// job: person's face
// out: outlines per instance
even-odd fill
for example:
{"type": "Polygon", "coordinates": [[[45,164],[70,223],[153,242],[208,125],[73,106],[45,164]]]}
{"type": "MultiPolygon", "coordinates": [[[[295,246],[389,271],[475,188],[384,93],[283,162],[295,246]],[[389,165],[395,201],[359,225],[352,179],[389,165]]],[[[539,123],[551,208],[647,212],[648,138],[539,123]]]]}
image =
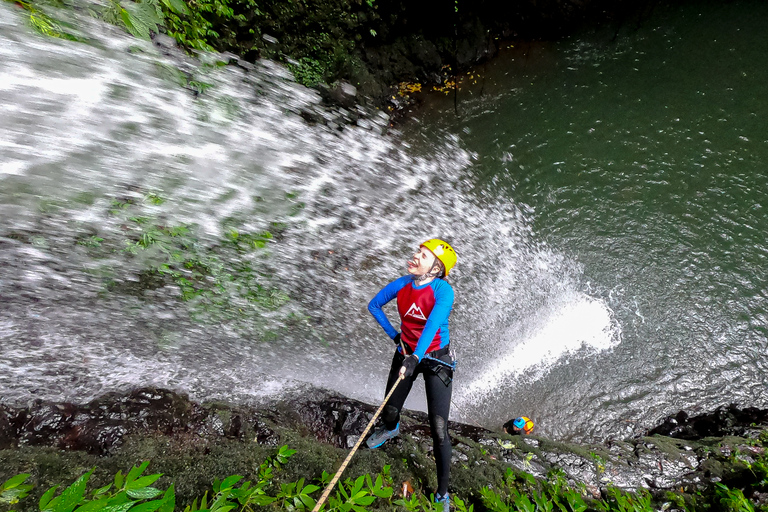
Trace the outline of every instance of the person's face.
{"type": "Polygon", "coordinates": [[[435,265],[436,258],[430,250],[423,246],[421,246],[418,251],[414,254],[412,260],[407,261],[408,272],[413,275],[421,275],[429,273],[435,265]]]}

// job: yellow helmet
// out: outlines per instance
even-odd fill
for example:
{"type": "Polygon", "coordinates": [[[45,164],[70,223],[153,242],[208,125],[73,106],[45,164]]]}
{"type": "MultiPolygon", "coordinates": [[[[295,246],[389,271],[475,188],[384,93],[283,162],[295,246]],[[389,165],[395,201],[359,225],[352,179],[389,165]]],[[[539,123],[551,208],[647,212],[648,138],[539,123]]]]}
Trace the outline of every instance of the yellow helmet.
{"type": "Polygon", "coordinates": [[[420,244],[428,249],[442,262],[445,267],[445,274],[448,275],[450,271],[455,265],[457,261],[457,257],[455,252],[449,244],[439,239],[431,239],[420,244]]]}

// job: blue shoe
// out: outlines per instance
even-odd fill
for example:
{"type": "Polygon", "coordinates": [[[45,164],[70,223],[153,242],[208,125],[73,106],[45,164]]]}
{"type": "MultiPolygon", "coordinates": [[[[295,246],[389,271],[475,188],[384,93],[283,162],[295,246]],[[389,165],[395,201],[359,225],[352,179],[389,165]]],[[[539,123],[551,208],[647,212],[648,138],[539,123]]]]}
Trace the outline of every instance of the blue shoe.
{"type": "Polygon", "coordinates": [[[387,430],[385,426],[381,425],[368,439],[366,442],[367,446],[371,449],[377,448],[384,444],[387,440],[391,439],[399,435],[399,422],[393,430],[387,430]]]}
{"type": "Polygon", "coordinates": [[[449,512],[450,504],[450,498],[448,493],[442,496],[438,493],[436,493],[435,498],[435,503],[439,506],[435,507],[437,512],[449,512]],[[440,504],[443,504],[441,509],[440,504]]]}

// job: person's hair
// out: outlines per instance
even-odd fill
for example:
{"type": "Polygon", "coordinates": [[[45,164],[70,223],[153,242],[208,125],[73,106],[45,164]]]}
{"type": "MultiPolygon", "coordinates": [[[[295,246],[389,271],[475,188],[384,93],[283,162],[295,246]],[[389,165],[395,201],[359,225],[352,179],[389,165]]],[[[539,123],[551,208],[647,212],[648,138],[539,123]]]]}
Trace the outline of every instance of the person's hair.
{"type": "Polygon", "coordinates": [[[435,257],[435,261],[432,268],[438,267],[439,271],[438,270],[438,274],[436,277],[440,278],[444,278],[446,275],[445,265],[443,263],[439,258],[435,257]]]}

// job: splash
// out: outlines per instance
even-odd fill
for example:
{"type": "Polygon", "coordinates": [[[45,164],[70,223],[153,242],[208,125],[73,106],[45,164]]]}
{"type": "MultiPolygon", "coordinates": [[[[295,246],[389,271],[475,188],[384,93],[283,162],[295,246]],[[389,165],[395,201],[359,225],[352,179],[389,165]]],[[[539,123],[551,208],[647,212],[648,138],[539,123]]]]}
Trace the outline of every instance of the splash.
{"type": "Polygon", "coordinates": [[[581,356],[611,349],[621,342],[620,328],[613,318],[610,309],[601,301],[582,295],[550,312],[539,315],[540,325],[531,326],[533,333],[517,343],[509,343],[508,352],[494,359],[480,372],[481,376],[471,381],[463,390],[462,396],[465,401],[469,397],[477,398],[496,393],[498,389],[510,386],[510,381],[525,375],[525,381],[537,380],[558,362],[567,358],[581,356]]]}
{"type": "MultiPolygon", "coordinates": [[[[216,55],[203,62],[165,51],[92,20],[81,19],[91,44],[49,39],[33,33],[8,3],[0,4],[0,103],[5,125],[0,135],[0,262],[6,270],[0,281],[3,315],[14,320],[0,324],[4,350],[0,357],[0,394],[10,402],[38,398],[84,401],[109,390],[155,384],[189,392],[193,398],[251,401],[306,383],[328,387],[371,402],[381,400],[392,345],[364,308],[380,287],[404,273],[404,262],[421,241],[434,237],[448,239],[460,258],[451,282],[457,293],[451,336],[466,368],[488,369],[488,382],[503,383],[526,368],[545,368],[585,344],[598,351],[618,342],[605,305],[578,292],[578,267],[536,239],[530,224],[533,210],[477,191],[469,171],[474,158],[455,136],[438,131],[430,141],[408,140],[401,132],[384,133],[386,117],[324,107],[317,93],[295,84],[282,66],[264,60],[252,70],[218,64],[216,55]]],[[[478,381],[471,389],[483,393],[491,388],[478,381]]]]}

